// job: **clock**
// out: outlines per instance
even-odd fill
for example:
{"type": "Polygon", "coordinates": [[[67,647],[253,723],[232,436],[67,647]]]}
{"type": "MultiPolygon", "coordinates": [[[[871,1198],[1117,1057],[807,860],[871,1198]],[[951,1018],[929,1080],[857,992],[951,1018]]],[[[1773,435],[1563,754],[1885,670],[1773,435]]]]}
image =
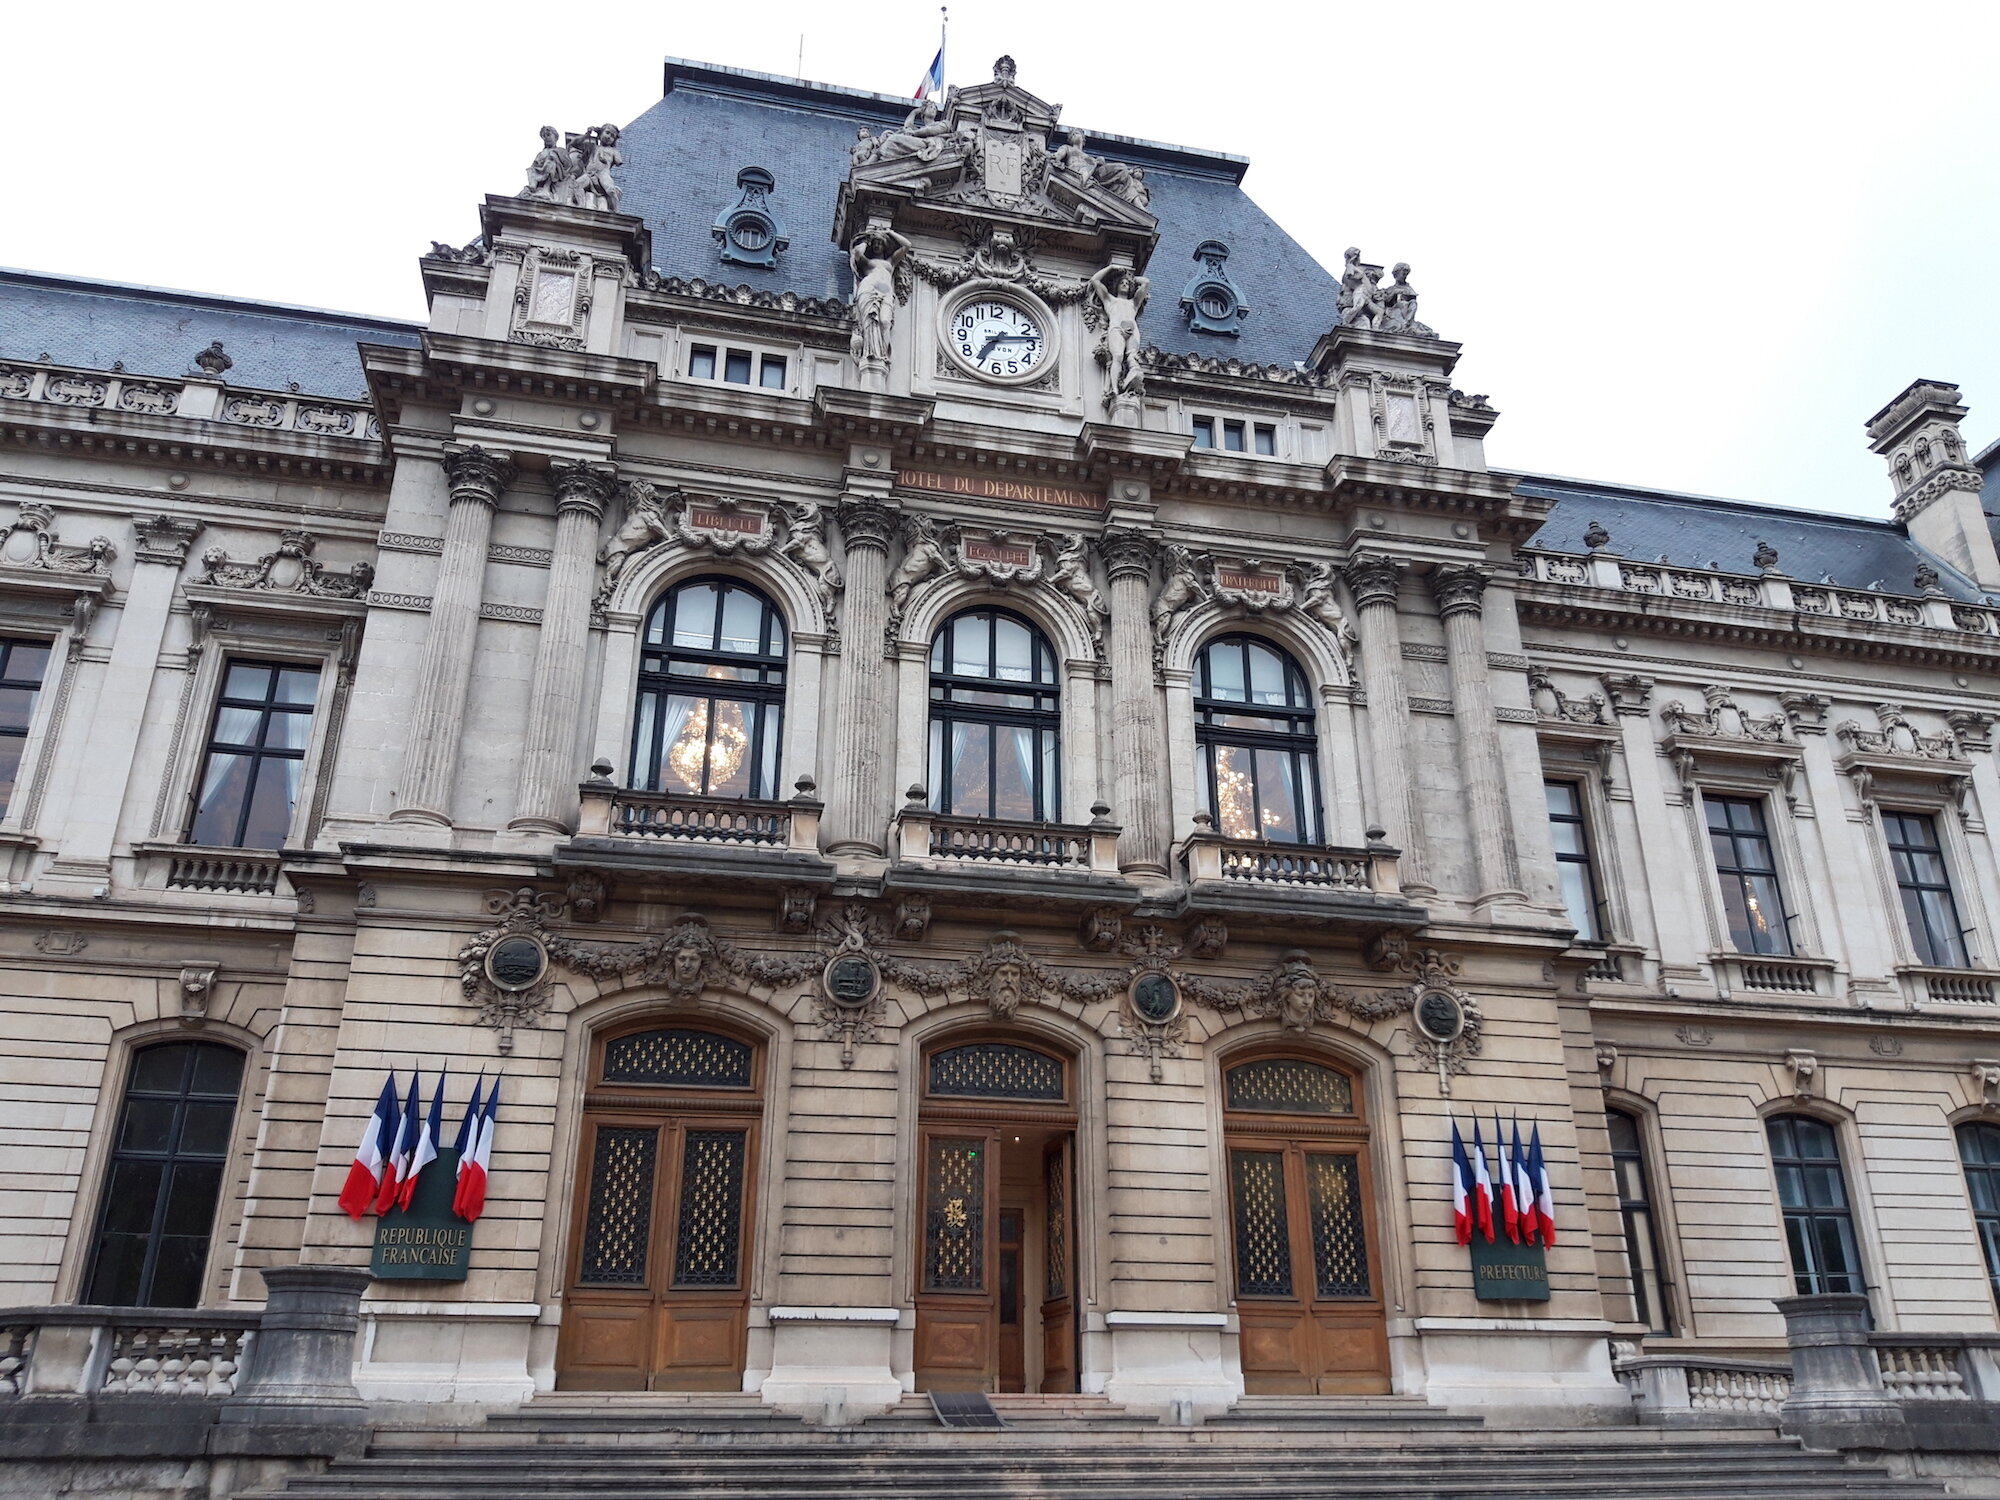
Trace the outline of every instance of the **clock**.
{"type": "Polygon", "coordinates": [[[948,351],[958,363],[984,379],[1002,383],[1018,383],[1042,374],[1052,355],[1047,317],[1008,297],[978,295],[955,303],[946,311],[943,331],[948,351]]]}

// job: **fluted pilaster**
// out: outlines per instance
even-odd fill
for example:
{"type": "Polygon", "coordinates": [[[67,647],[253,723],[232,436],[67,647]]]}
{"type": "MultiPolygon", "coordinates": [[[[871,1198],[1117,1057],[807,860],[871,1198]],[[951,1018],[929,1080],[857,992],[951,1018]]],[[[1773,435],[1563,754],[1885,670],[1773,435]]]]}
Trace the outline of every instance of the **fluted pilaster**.
{"type": "Polygon", "coordinates": [[[1162,876],[1169,874],[1163,815],[1164,780],[1158,695],[1154,684],[1153,642],[1149,619],[1156,547],[1150,537],[1135,530],[1115,530],[1105,533],[1100,545],[1109,578],[1110,606],[1109,664],[1111,668],[1115,809],[1122,830],[1118,847],[1121,872],[1162,876]]]}
{"type": "Polygon", "coordinates": [[[1438,566],[1428,577],[1443,622],[1461,765],[1480,901],[1521,897],[1516,854],[1504,796],[1504,776],[1490,680],[1483,615],[1483,595],[1489,580],[1485,570],[1476,566],[1438,566]]]}
{"type": "Polygon", "coordinates": [[[1366,722],[1377,807],[1369,815],[1386,830],[1390,842],[1401,849],[1401,881],[1405,890],[1428,895],[1436,890],[1428,880],[1426,851],[1412,770],[1412,745],[1396,602],[1405,564],[1388,556],[1362,555],[1350,561],[1343,572],[1355,604],[1360,678],[1367,700],[1366,722]]]}
{"type": "Polygon", "coordinates": [[[615,470],[604,464],[553,462],[549,472],[557,510],[555,539],[538,643],[512,829],[563,834],[568,831],[582,769],[574,763],[585,666],[595,558],[603,515],[616,490],[615,470]]]}
{"type": "Polygon", "coordinates": [[[450,805],[483,590],[485,565],[494,508],[517,473],[510,454],[474,447],[448,449],[443,461],[451,496],[424,654],[420,669],[396,819],[450,825],[450,805]]]}
{"type": "Polygon", "coordinates": [[[885,742],[890,700],[882,645],[888,610],[886,592],[888,549],[897,529],[898,510],[870,497],[843,500],[836,512],[846,552],[841,626],[842,648],[836,688],[831,787],[827,798],[828,853],[882,854],[888,818],[885,769],[885,742]]]}

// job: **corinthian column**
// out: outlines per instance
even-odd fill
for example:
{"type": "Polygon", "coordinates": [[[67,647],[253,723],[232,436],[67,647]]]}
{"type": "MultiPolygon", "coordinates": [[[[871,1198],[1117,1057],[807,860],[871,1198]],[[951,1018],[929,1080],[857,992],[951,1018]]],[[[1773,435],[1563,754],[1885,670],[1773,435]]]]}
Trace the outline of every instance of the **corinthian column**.
{"type": "Polygon", "coordinates": [[[485,565],[494,508],[517,472],[509,454],[475,447],[448,449],[443,461],[450,484],[451,498],[430,617],[430,625],[416,691],[396,819],[449,825],[451,796],[483,589],[485,565]]]}
{"type": "Polygon", "coordinates": [[[549,469],[557,510],[556,535],[540,629],[514,816],[509,826],[517,831],[568,833],[575,785],[581,778],[575,761],[596,550],[603,513],[616,488],[611,466],[554,461],[549,469]]]}
{"type": "Polygon", "coordinates": [[[1479,902],[1522,897],[1516,866],[1516,853],[1507,818],[1500,748],[1490,682],[1482,604],[1489,577],[1480,566],[1440,566],[1432,570],[1428,581],[1443,621],[1463,784],[1469,815],[1479,902]]]}
{"type": "Polygon", "coordinates": [[[1146,534],[1129,529],[1107,531],[1100,543],[1110,585],[1110,662],[1113,704],[1114,792],[1117,819],[1123,829],[1118,843],[1120,871],[1166,877],[1169,873],[1163,832],[1161,736],[1149,611],[1151,602],[1155,545],[1146,534]]]}
{"type": "Polygon", "coordinates": [[[1343,572],[1355,603],[1361,683],[1367,698],[1366,724],[1377,804],[1370,817],[1386,830],[1389,841],[1401,849],[1401,882],[1405,891],[1431,895],[1436,889],[1429,881],[1411,760],[1411,739],[1396,601],[1404,565],[1392,557],[1368,554],[1352,559],[1343,572]]]}
{"type": "Polygon", "coordinates": [[[828,853],[882,854],[889,812],[885,796],[885,736],[892,709],[882,646],[887,617],[886,585],[888,548],[897,528],[897,511],[874,498],[844,499],[836,511],[846,552],[841,628],[842,649],[835,699],[833,774],[827,801],[828,853]]]}

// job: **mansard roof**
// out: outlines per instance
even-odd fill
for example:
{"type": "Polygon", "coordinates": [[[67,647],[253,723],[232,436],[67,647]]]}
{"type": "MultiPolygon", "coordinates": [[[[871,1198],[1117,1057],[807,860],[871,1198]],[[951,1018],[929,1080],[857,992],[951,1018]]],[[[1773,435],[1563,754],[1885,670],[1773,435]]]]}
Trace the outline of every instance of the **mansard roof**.
{"type": "Polygon", "coordinates": [[[359,342],[417,345],[423,324],[207,294],[0,268],[0,360],[34,364],[45,357],[53,364],[105,370],[117,364],[134,374],[178,379],[194,370],[194,356],[219,339],[232,363],[224,378],[232,386],[281,391],[294,381],[304,393],[357,399],[368,395],[357,351],[359,342]]]}
{"type": "Polygon", "coordinates": [[[1949,563],[1913,541],[1897,522],[1655,490],[1618,484],[1529,475],[1520,476],[1519,493],[1553,500],[1556,504],[1528,547],[1578,555],[1590,550],[1584,534],[1594,521],[1611,534],[1607,549],[1630,562],[1657,562],[1750,575],[1759,571],[1752,558],[1759,542],[1767,542],[1779,552],[1777,568],[1798,583],[1830,582],[1852,589],[1876,589],[1901,596],[1918,594],[1912,575],[1921,562],[1938,570],[1942,586],[1955,600],[1982,601],[1986,595],[1949,563]]]}
{"type": "MultiPolygon", "coordinates": [[[[622,139],[624,211],[643,217],[653,235],[654,258],[661,273],[815,297],[847,297],[852,290],[845,252],[830,239],[838,191],[847,174],[857,126],[899,126],[913,105],[909,99],[673,59],[666,64],[666,95],[627,129],[622,139]],[[711,233],[712,216],[738,198],[737,173],[746,166],[764,167],[777,178],[772,197],[791,229],[791,245],[774,270],[723,262],[711,233]]],[[[1163,350],[1288,365],[1309,358],[1316,341],[1337,323],[1339,279],[1268,217],[1240,186],[1249,162],[1242,157],[1085,130],[1088,152],[1144,169],[1160,239],[1147,270],[1156,285],[1141,327],[1145,340],[1163,350]],[[1229,272],[1252,309],[1237,337],[1192,332],[1178,303],[1179,290],[1195,268],[1194,249],[1208,239],[1229,245],[1229,272]]]]}

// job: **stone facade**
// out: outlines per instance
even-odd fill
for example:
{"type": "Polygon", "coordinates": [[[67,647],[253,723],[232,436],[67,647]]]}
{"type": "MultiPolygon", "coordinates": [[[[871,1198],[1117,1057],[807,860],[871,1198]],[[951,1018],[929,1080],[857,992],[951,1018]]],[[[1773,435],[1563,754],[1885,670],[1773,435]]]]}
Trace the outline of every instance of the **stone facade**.
{"type": "MultiPolygon", "coordinates": [[[[823,168],[858,299],[713,283],[707,202],[654,207],[640,127],[547,148],[530,194],[486,199],[479,242],[423,260],[429,323],[358,339],[366,394],[233,385],[216,357],[172,377],[17,357],[0,368],[0,637],[48,650],[0,831],[0,1137],[11,1147],[0,1271],[15,1305],[89,1302],[134,1058],[166,1040],[216,1042],[244,1059],[197,1290],[204,1307],[257,1306],[266,1267],[367,1264],[374,1228],[334,1201],[385,1073],[449,1068],[449,1126],[473,1077],[504,1076],[489,1200],[464,1282],[378,1281],[364,1300],[357,1386],[371,1400],[509,1402],[577,1382],[723,1385],[795,1407],[867,1410],[918,1384],[996,1378],[1214,1411],[1251,1389],[1392,1390],[1444,1403],[1610,1418],[1631,1410],[1619,1356],[1781,1357],[1793,1274],[1765,1121],[1795,1115],[1831,1125],[1874,1326],[1909,1333],[1993,1332],[1996,1308],[1954,1130],[2000,1117],[2000,872],[1991,840],[2000,575],[1950,388],[1920,381],[1869,426],[1891,465],[1897,522],[1820,521],[1822,546],[1901,557],[1909,578],[1813,582],[1761,539],[1789,515],[1490,471],[1481,444],[1497,413],[1449,385],[1459,348],[1415,321],[1414,293],[1353,253],[1317,333],[1278,365],[1240,357],[1267,310],[1243,244],[1183,301],[1146,295],[1168,223],[1213,242],[1177,185],[1241,169],[1198,153],[1051,139],[1057,116],[1006,68],[898,127],[875,96],[689,71],[680,93],[885,127],[823,168]],[[782,622],[782,722],[748,799],[640,787],[649,611],[697,579],[754,588],[782,622]],[[643,1349],[580,1268],[610,1130],[736,1131],[734,1279],[694,1316],[649,1303],[643,1349]],[[932,643],[968,610],[1024,622],[1046,642],[1059,752],[1032,774],[1041,818],[983,817],[945,797],[932,643]],[[1317,813],[1276,839],[1211,788],[1203,650],[1245,637],[1296,663],[1317,813]],[[1451,1222],[1451,1127],[1538,1126],[1559,1223],[1544,1302],[1478,1300],[1451,1222]],[[950,1141],[991,1142],[991,1206],[1028,1215],[1017,1259],[1026,1352],[956,1356],[932,1250],[950,1141]],[[1354,1162],[1346,1290],[1296,1316],[1250,1294],[1257,1143],[1354,1162]],[[243,663],[313,672],[278,837],[199,842],[224,699],[243,663]],[[607,1073],[606,1044],[649,1028],[726,1036],[754,1057],[744,1098],[690,1104],[607,1073]],[[1722,805],[1757,808],[1783,908],[1767,952],[1740,953],[1709,827],[1722,805]],[[1353,1106],[1286,1134],[1229,1105],[1227,1072],[1272,1057],[1334,1069],[1353,1106]],[[1933,830],[1959,931],[1948,953],[1913,936],[1885,819],[1933,830]],[[1053,1093],[940,1093],[938,1052],[976,1043],[1055,1060],[1053,1093]],[[1658,1272],[1636,1293],[1606,1104],[1638,1128],[1658,1272]],[[1589,856],[1590,933],[1566,898],[1543,782],[1571,787],[1589,856]],[[1625,556],[1622,517],[1700,513],[1708,561],[1625,556]],[[490,961],[510,936],[542,955],[518,984],[490,961]]],[[[1301,1278],[1324,1269],[1320,1185],[1288,1201],[1301,1278]]],[[[693,1176],[667,1176],[604,1213],[693,1214],[693,1176]]],[[[773,198],[799,245],[820,236],[779,171],[773,198]]]]}

